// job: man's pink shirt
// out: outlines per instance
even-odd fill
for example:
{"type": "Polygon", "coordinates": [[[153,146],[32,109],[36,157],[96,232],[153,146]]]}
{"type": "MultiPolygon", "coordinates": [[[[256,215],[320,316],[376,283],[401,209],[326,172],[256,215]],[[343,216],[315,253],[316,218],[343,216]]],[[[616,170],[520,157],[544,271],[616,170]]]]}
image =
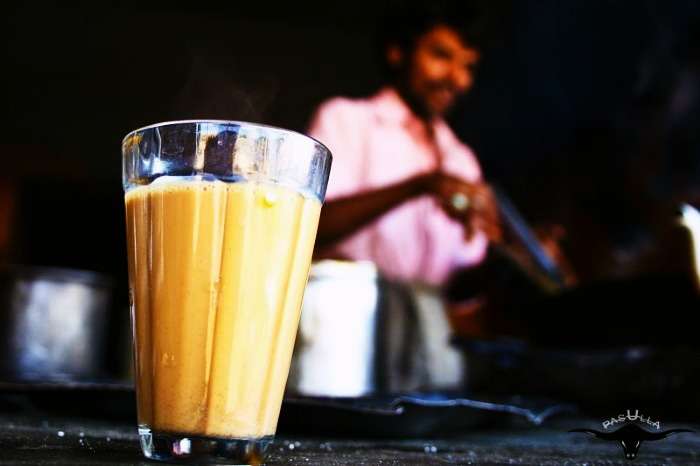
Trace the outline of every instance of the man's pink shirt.
{"type": "MultiPolygon", "coordinates": [[[[473,152],[458,139],[443,120],[437,120],[433,125],[434,140],[430,138],[418,119],[393,89],[385,88],[369,99],[333,98],[322,104],[313,118],[309,134],[326,145],[334,155],[326,199],[332,200],[397,183],[417,175],[429,172],[440,166],[443,172],[473,182],[481,179],[481,169],[473,152]]],[[[454,268],[476,265],[483,260],[489,242],[484,234],[479,232],[469,241],[465,240],[463,229],[459,224],[447,216],[432,197],[424,195],[405,202],[337,244],[326,255],[356,260],[372,260],[386,277],[398,280],[423,282],[429,284],[441,284],[454,268]]]]}

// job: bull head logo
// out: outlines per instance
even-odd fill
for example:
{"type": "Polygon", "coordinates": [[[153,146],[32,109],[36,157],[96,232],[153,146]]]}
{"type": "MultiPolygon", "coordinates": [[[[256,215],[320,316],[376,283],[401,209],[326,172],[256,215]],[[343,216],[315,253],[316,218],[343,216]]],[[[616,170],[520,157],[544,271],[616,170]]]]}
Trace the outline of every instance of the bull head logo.
{"type": "Polygon", "coordinates": [[[624,452],[625,458],[631,460],[635,459],[638,453],[640,446],[643,441],[657,441],[668,437],[674,434],[686,432],[694,432],[693,430],[685,429],[674,429],[658,432],[649,432],[641,428],[635,424],[627,424],[622,427],[614,431],[608,432],[603,432],[590,429],[573,429],[568,432],[576,432],[587,433],[592,435],[599,439],[620,442],[624,452]]]}

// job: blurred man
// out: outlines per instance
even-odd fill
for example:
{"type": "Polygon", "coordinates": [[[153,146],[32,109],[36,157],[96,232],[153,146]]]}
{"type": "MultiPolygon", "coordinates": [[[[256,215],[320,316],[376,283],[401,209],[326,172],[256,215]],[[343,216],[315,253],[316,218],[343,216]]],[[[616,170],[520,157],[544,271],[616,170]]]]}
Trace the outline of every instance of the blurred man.
{"type": "Polygon", "coordinates": [[[437,286],[444,284],[453,271],[474,266],[485,258],[489,241],[500,241],[498,211],[491,190],[483,180],[480,166],[473,152],[456,137],[443,119],[459,98],[471,88],[480,54],[473,31],[474,17],[433,11],[414,12],[383,22],[385,35],[381,47],[389,81],[377,94],[363,99],[334,98],[322,104],[313,119],[309,133],[329,147],[334,157],[327,195],[319,227],[317,244],[322,255],[357,260],[372,260],[383,275],[393,282],[411,283],[410,287],[399,287],[400,303],[382,315],[380,327],[392,329],[379,352],[386,358],[388,368],[404,367],[399,371],[383,370],[388,376],[384,387],[394,391],[428,388],[456,388],[464,377],[462,356],[449,345],[451,332],[437,286]]]}
{"type": "Polygon", "coordinates": [[[472,87],[475,69],[480,56],[474,32],[474,17],[430,11],[405,15],[385,24],[385,36],[382,42],[383,57],[389,82],[376,95],[363,99],[334,98],[322,104],[313,119],[309,133],[329,147],[335,157],[319,230],[318,245],[329,255],[357,260],[373,260],[383,274],[393,279],[437,285],[443,282],[453,270],[478,264],[483,260],[489,241],[500,241],[500,232],[497,208],[491,190],[483,180],[480,166],[473,152],[456,137],[443,119],[458,99],[472,87]]]}

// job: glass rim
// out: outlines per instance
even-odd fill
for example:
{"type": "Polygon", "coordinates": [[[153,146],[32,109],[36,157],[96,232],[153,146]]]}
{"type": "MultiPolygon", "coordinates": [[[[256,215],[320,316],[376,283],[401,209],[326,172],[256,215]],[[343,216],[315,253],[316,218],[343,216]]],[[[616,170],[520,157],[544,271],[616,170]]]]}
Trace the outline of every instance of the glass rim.
{"type": "Polygon", "coordinates": [[[328,147],[320,141],[313,137],[300,132],[266,124],[237,120],[205,119],[186,119],[182,120],[173,120],[156,123],[144,126],[131,131],[126,134],[122,140],[122,148],[127,140],[137,134],[148,130],[168,126],[180,125],[198,123],[222,125],[233,125],[254,127],[288,134],[294,137],[299,137],[308,139],[319,145],[324,150],[324,155],[332,161],[332,153],[328,147]]]}

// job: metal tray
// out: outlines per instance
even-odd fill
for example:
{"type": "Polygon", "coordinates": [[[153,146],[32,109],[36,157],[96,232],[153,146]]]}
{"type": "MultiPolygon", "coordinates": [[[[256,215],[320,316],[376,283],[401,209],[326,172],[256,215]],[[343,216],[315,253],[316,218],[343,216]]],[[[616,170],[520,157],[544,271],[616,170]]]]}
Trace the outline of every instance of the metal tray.
{"type": "MultiPolygon", "coordinates": [[[[367,437],[422,437],[463,432],[474,428],[496,426],[521,421],[525,424],[538,425],[556,414],[573,411],[573,406],[514,397],[497,399],[485,397],[465,398],[453,393],[413,393],[392,396],[348,398],[312,397],[286,397],[283,403],[278,430],[279,434],[367,437]]],[[[92,382],[0,382],[0,409],[4,412],[32,412],[36,414],[88,417],[136,423],[135,396],[132,385],[120,382],[96,381],[92,382]]]]}
{"type": "Polygon", "coordinates": [[[290,432],[377,437],[421,437],[462,432],[478,427],[496,426],[518,420],[531,424],[539,425],[552,415],[574,411],[571,405],[529,400],[514,397],[498,400],[481,397],[477,399],[461,397],[451,393],[416,393],[403,395],[360,398],[286,398],[280,420],[280,430],[290,432]]]}

